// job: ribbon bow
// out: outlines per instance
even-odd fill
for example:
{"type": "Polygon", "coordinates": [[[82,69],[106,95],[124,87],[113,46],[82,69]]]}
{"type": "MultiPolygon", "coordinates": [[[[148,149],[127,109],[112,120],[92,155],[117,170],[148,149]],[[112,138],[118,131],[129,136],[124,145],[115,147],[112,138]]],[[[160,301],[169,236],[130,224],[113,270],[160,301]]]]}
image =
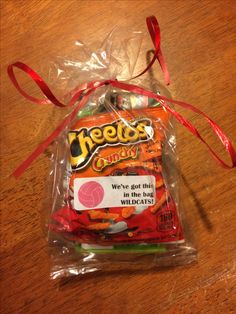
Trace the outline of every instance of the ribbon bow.
{"type": "MultiPolygon", "coordinates": [[[[149,97],[161,102],[162,106],[180,122],[183,126],[203,143],[206,145],[209,151],[216,161],[223,167],[229,169],[236,167],[236,152],[230,140],[217,124],[204,113],[195,107],[188,103],[167,98],[167,97],[159,95],[135,85],[115,80],[94,81],[86,83],[74,90],[70,93],[71,97],[70,101],[66,105],[58,100],[41,77],[33,70],[25,64],[21,62],[15,62],[17,63],[10,64],[7,69],[9,77],[16,88],[25,98],[40,105],[52,104],[61,107],[71,107],[76,104],[69,115],[65,118],[53,132],[47,137],[13,173],[16,178],[22,175],[22,174],[29,166],[52,142],[69,124],[74,118],[78,112],[86,103],[89,97],[96,89],[106,85],[110,85],[130,92],[149,97]],[[226,164],[209,145],[203,138],[193,124],[186,119],[179,113],[167,104],[171,103],[200,114],[205,119],[221,142],[231,158],[232,164],[230,165],[226,164]],[[39,99],[32,96],[25,92],[20,86],[14,73],[14,68],[17,68],[23,71],[31,77],[46,97],[46,99],[39,99]]],[[[170,83],[169,75],[165,61],[160,48],[160,29],[157,20],[155,16],[151,16],[146,19],[147,26],[155,48],[155,52],[153,58],[146,68],[140,73],[131,79],[137,78],[142,75],[150,69],[157,59],[162,69],[166,84],[170,83]]]]}

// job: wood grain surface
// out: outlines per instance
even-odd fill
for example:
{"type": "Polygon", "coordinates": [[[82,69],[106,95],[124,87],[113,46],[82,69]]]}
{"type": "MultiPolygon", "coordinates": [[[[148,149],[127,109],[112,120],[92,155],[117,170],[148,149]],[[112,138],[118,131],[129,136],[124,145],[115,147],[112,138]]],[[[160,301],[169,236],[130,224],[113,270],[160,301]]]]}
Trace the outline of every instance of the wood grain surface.
{"type": "MultiPolygon", "coordinates": [[[[23,61],[45,76],[50,63],[56,56],[69,54],[76,39],[96,46],[115,25],[130,26],[146,32],[136,70],[144,68],[146,51],[153,46],[146,31],[145,16],[156,15],[160,23],[162,32],[162,47],[168,64],[172,83],[169,89],[174,98],[184,100],[194,104],[216,121],[236,144],[236,103],[235,84],[236,70],[235,66],[236,18],[236,2],[232,0],[170,0],[130,1],[20,0],[1,0],[1,213],[1,313],[231,313],[235,312],[235,259],[236,255],[235,238],[236,181],[235,170],[229,171],[223,169],[214,162],[205,148],[182,127],[178,126],[178,146],[182,175],[186,190],[185,196],[190,204],[187,210],[192,219],[189,228],[194,232],[198,253],[198,264],[163,270],[115,273],[111,274],[101,273],[59,281],[49,280],[50,268],[46,241],[42,231],[41,220],[42,202],[45,196],[45,182],[49,164],[47,152],[40,156],[20,179],[16,180],[10,175],[15,168],[49,132],[53,130],[65,114],[65,110],[33,105],[20,96],[10,82],[6,74],[7,65],[18,60],[23,61]]],[[[204,136],[224,156],[221,146],[207,126],[199,117],[186,111],[184,115],[195,122],[204,136]]],[[[37,87],[22,75],[22,82],[28,91],[39,95],[37,87]]],[[[155,76],[162,81],[161,72],[156,64],[155,76]]]]}

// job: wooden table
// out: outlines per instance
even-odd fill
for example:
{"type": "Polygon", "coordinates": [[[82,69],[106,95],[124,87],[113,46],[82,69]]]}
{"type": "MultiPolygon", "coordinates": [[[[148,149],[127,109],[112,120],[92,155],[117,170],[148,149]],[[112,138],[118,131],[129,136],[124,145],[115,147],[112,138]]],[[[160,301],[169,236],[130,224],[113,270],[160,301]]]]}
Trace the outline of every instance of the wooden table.
{"type": "MultiPolygon", "coordinates": [[[[16,180],[10,175],[17,165],[24,160],[36,145],[56,127],[66,111],[47,106],[42,107],[31,104],[18,94],[6,75],[7,64],[20,60],[30,65],[45,77],[51,60],[57,56],[70,54],[74,40],[79,39],[95,47],[116,24],[127,27],[131,26],[145,33],[141,54],[138,61],[137,70],[145,67],[145,52],[153,46],[145,28],[145,17],[153,14],[157,16],[162,30],[162,47],[168,64],[172,83],[169,89],[174,98],[184,100],[196,105],[218,123],[235,143],[236,133],[235,78],[236,2],[232,0],[193,0],[126,1],[24,0],[1,0],[1,34],[2,38],[1,65],[1,173],[2,203],[1,249],[2,275],[2,313],[231,313],[235,308],[235,244],[235,209],[236,181],[235,170],[228,171],[218,166],[212,159],[203,145],[182,127],[178,126],[178,146],[182,175],[189,204],[187,211],[192,218],[190,226],[198,248],[198,264],[159,271],[128,272],[112,274],[94,274],[80,278],[57,281],[49,280],[50,269],[46,242],[41,226],[42,201],[45,197],[45,180],[49,167],[48,150],[40,156],[20,179],[16,180]]],[[[195,122],[204,136],[223,156],[223,150],[203,120],[190,112],[185,112],[185,116],[195,122]]],[[[36,86],[20,74],[23,86],[33,94],[40,95],[36,86]]],[[[161,69],[155,65],[155,76],[162,81],[161,69]]]]}

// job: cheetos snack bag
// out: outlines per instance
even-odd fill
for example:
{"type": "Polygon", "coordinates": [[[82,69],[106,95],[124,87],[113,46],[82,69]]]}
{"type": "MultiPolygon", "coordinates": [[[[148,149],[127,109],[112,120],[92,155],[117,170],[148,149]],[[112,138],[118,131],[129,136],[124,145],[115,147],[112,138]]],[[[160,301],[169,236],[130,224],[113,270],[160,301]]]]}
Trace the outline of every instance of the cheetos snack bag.
{"type": "Polygon", "coordinates": [[[107,88],[101,95],[89,100],[76,116],[54,145],[54,151],[52,179],[52,209],[48,225],[52,257],[54,261],[52,272],[53,278],[73,274],[78,274],[96,270],[107,270],[133,268],[161,266],[167,266],[189,262],[195,260],[195,251],[186,240],[180,212],[180,207],[177,187],[178,183],[175,166],[175,137],[170,115],[163,107],[161,103],[144,96],[111,88],[107,88]]]}

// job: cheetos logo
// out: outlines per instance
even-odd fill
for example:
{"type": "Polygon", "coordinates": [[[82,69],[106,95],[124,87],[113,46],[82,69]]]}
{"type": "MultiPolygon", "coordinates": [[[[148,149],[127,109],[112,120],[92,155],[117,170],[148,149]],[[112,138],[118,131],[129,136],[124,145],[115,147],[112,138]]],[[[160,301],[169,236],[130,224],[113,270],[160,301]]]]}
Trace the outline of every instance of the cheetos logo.
{"type": "Polygon", "coordinates": [[[151,120],[147,118],[142,118],[137,120],[128,122],[129,121],[117,120],[110,124],[106,124],[98,127],[86,128],[82,128],[78,130],[74,130],[69,132],[68,136],[71,154],[71,164],[73,170],[78,170],[86,166],[92,158],[97,150],[101,148],[106,146],[125,145],[129,145],[147,141],[153,138],[154,131],[153,129],[151,120]]]}

